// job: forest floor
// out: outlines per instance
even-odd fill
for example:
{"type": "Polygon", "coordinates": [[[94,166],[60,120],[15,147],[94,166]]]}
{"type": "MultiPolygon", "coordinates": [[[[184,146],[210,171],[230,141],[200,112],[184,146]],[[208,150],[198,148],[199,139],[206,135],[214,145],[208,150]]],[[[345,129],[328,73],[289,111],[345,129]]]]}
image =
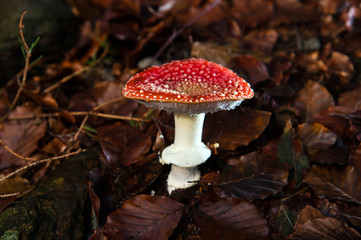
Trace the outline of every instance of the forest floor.
{"type": "MultiPolygon", "coordinates": [[[[31,42],[22,32],[27,26],[27,17],[31,12],[22,15],[19,25],[19,34],[25,62],[24,68],[0,90],[0,222],[21,203],[40,194],[47,194],[44,182],[59,184],[75,184],[70,190],[61,188],[53,201],[76,198],[83,202],[91,199],[91,205],[81,204],[83,212],[78,214],[82,224],[87,225],[79,236],[84,239],[328,239],[361,239],[361,2],[356,0],[345,1],[333,0],[312,1],[282,0],[228,1],[224,0],[186,1],[159,0],[91,1],[72,0],[70,6],[81,22],[76,44],[64,54],[55,58],[46,55],[40,59],[32,54],[37,47],[37,40],[31,42]],[[146,107],[122,96],[122,88],[131,76],[149,66],[192,57],[205,59],[228,67],[249,82],[256,95],[235,109],[206,115],[202,139],[213,152],[209,160],[200,166],[201,180],[191,188],[174,191],[170,196],[166,189],[166,180],[171,166],[159,164],[159,153],[174,140],[174,124],[172,114],[146,107]],[[73,175],[64,164],[78,157],[87,158],[89,152],[96,155],[88,158],[95,162],[73,175]],[[78,189],[86,194],[74,194],[78,189]]],[[[24,240],[32,231],[16,225],[18,220],[14,218],[11,226],[0,225],[0,239],[9,239],[12,235],[24,240]]],[[[67,231],[74,220],[64,215],[52,230],[56,236],[48,239],[78,239],[67,231]]],[[[65,203],[53,206],[66,208],[65,203]]]]}

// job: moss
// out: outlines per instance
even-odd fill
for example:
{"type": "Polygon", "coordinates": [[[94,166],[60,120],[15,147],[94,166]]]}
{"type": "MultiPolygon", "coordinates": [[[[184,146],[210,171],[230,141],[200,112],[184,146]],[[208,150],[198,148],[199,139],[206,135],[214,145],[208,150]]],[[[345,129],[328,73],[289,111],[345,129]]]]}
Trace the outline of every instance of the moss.
{"type": "Polygon", "coordinates": [[[7,230],[1,237],[0,235],[0,240],[18,240],[19,238],[19,233],[17,231],[11,230],[7,230]]]}
{"type": "Polygon", "coordinates": [[[86,222],[90,222],[85,216],[87,212],[91,210],[90,201],[84,177],[88,172],[96,166],[99,154],[98,150],[91,150],[71,158],[66,161],[53,172],[49,174],[41,180],[34,190],[16,203],[8,207],[0,216],[0,232],[1,240],[6,239],[54,239],[59,240],[84,239],[86,229],[91,227],[86,225],[86,222]],[[9,238],[15,236],[18,238],[9,238]]]}

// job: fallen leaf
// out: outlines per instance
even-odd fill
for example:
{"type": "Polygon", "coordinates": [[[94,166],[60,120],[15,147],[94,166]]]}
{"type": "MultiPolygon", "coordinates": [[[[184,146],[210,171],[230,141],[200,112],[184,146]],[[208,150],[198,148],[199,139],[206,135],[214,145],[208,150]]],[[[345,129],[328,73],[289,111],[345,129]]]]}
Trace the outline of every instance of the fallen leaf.
{"type": "Polygon", "coordinates": [[[224,111],[206,115],[204,126],[204,136],[203,138],[205,142],[215,143],[215,142],[219,143],[221,150],[234,150],[238,147],[248,145],[252,141],[258,138],[266,128],[270,120],[271,114],[270,112],[245,108],[245,112],[241,112],[239,108],[231,111],[224,111]]]}
{"type": "Polygon", "coordinates": [[[352,166],[349,165],[343,168],[332,166],[325,167],[317,166],[313,166],[303,179],[303,182],[309,185],[313,190],[318,197],[323,198],[327,197],[327,198],[346,201],[352,203],[361,204],[361,191],[358,190],[361,188],[361,178],[357,170],[352,166]]]}
{"type": "Polygon", "coordinates": [[[138,129],[132,127],[128,125],[124,124],[120,122],[116,122],[116,123],[108,125],[102,125],[101,127],[97,128],[98,134],[96,139],[99,143],[102,148],[104,157],[104,162],[107,166],[116,168],[120,166],[130,166],[137,163],[142,158],[139,158],[149,151],[152,144],[151,137],[138,129]]]}
{"type": "Polygon", "coordinates": [[[318,7],[316,3],[310,2],[302,2],[295,0],[276,0],[275,3],[275,9],[277,9],[276,13],[275,13],[273,21],[277,23],[279,22],[283,23],[298,22],[310,21],[318,19],[320,15],[317,8],[318,7]]]}
{"type": "Polygon", "coordinates": [[[256,58],[250,55],[239,55],[237,56],[232,58],[232,60],[226,65],[234,71],[239,75],[245,79],[252,85],[250,86],[254,86],[259,82],[266,81],[269,77],[268,71],[266,65],[260,61],[256,58]]]}
{"type": "Polygon", "coordinates": [[[270,54],[271,53],[278,38],[278,32],[274,29],[268,29],[266,30],[261,30],[253,31],[247,34],[244,38],[244,42],[245,46],[253,51],[262,51],[268,54],[270,54]]]}
{"type": "Polygon", "coordinates": [[[331,56],[326,63],[327,63],[331,72],[342,78],[345,78],[345,82],[348,83],[349,79],[353,76],[354,72],[354,67],[349,57],[346,55],[336,51],[333,51],[331,55],[331,56]]]}
{"type": "Polygon", "coordinates": [[[328,129],[323,126],[323,125],[316,123],[312,124],[302,124],[298,126],[297,130],[297,134],[300,139],[303,143],[303,144],[306,148],[307,152],[312,155],[320,151],[325,150],[335,144],[337,138],[336,134],[332,132],[328,129]]]}
{"type": "Polygon", "coordinates": [[[339,109],[339,105],[335,107],[330,109],[326,111],[319,114],[316,114],[313,121],[319,123],[328,128],[339,136],[341,136],[345,138],[349,138],[353,135],[353,131],[351,127],[353,123],[342,114],[340,114],[338,110],[334,109],[339,109]],[[336,112],[333,111],[338,111],[336,112]]]}
{"type": "Polygon", "coordinates": [[[351,226],[355,227],[357,229],[361,229],[361,207],[359,206],[355,207],[349,207],[351,208],[344,211],[345,212],[340,212],[341,216],[342,216],[349,222],[351,226]]]}
{"type": "Polygon", "coordinates": [[[204,28],[213,22],[216,22],[221,20],[225,17],[227,13],[225,10],[227,9],[226,2],[222,1],[213,0],[209,0],[202,3],[195,1],[175,1],[175,3],[171,10],[172,15],[179,23],[184,24],[193,20],[197,20],[193,23],[193,27],[200,28],[204,28]],[[202,16],[200,17],[197,19],[198,16],[202,16]]]}
{"type": "Polygon", "coordinates": [[[342,108],[336,108],[342,111],[344,113],[353,113],[361,110],[361,93],[360,95],[361,88],[358,88],[353,90],[345,92],[341,94],[340,95],[338,99],[339,106],[342,106],[342,108]]]}
{"type": "Polygon", "coordinates": [[[245,199],[249,201],[253,201],[257,199],[263,199],[269,196],[275,195],[281,192],[282,188],[287,185],[288,175],[288,169],[277,164],[270,160],[267,156],[258,154],[256,151],[252,153],[248,154],[241,157],[239,164],[219,173],[211,172],[202,177],[201,184],[204,183],[211,186],[215,189],[220,189],[221,192],[215,192],[221,196],[226,195],[233,197],[245,199]]]}
{"type": "Polygon", "coordinates": [[[318,210],[308,205],[301,212],[297,223],[294,229],[294,233],[288,239],[307,240],[318,240],[320,239],[329,240],[360,239],[361,235],[354,229],[346,225],[346,224],[335,218],[327,217],[323,216],[318,210]]]}
{"type": "Polygon", "coordinates": [[[348,163],[349,163],[349,153],[347,147],[341,142],[339,145],[341,146],[336,145],[332,146],[326,150],[320,151],[315,154],[311,156],[309,156],[311,162],[315,162],[321,164],[335,164],[344,165],[348,163]]]}
{"type": "Polygon", "coordinates": [[[229,46],[219,45],[217,45],[212,43],[208,43],[194,42],[192,45],[191,56],[196,58],[200,58],[217,63],[225,67],[227,63],[228,63],[231,58],[231,56],[229,46]]]}
{"type": "Polygon", "coordinates": [[[334,106],[335,104],[332,96],[327,89],[318,83],[312,81],[308,81],[304,88],[299,91],[294,102],[295,106],[299,109],[300,113],[302,113],[301,118],[306,122],[312,122],[316,114],[326,110],[330,107],[334,106]]]}
{"type": "Polygon", "coordinates": [[[201,233],[201,239],[213,240],[228,239],[242,240],[243,239],[247,240],[254,239],[267,239],[269,230],[267,225],[267,221],[260,215],[255,205],[247,202],[234,199],[221,199],[221,198],[215,201],[203,201],[194,213],[196,224],[200,227],[201,233]]]}
{"type": "Polygon", "coordinates": [[[136,102],[125,98],[123,98],[120,84],[115,83],[110,81],[106,81],[97,84],[94,86],[91,93],[96,102],[98,106],[102,106],[99,111],[109,114],[124,116],[131,116],[132,113],[138,105],[136,102]]]}
{"type": "Polygon", "coordinates": [[[359,172],[361,172],[361,145],[360,143],[351,155],[352,163],[359,172]]]}
{"type": "MultiPolygon", "coordinates": [[[[29,157],[38,147],[37,145],[39,140],[44,137],[46,130],[46,122],[42,121],[34,120],[11,120],[13,121],[8,121],[0,125],[0,139],[13,151],[21,156],[25,157],[29,157]]],[[[24,160],[14,156],[7,150],[1,145],[0,152],[0,169],[8,167],[12,165],[15,166],[20,166],[24,164],[24,160]]],[[[38,108],[23,105],[16,108],[10,115],[10,117],[24,116],[40,114],[41,110],[38,108]]]]}
{"type": "Polygon", "coordinates": [[[273,1],[267,0],[254,0],[252,1],[232,1],[232,6],[229,10],[229,15],[236,19],[242,26],[256,26],[257,24],[265,22],[272,18],[272,14],[275,12],[273,1]]]}
{"type": "Polygon", "coordinates": [[[163,196],[157,196],[139,195],[125,202],[123,206],[111,213],[108,217],[107,222],[103,227],[103,231],[104,235],[113,240],[120,239],[155,239],[164,240],[168,239],[179,222],[183,211],[183,204],[180,203],[163,196]]]}

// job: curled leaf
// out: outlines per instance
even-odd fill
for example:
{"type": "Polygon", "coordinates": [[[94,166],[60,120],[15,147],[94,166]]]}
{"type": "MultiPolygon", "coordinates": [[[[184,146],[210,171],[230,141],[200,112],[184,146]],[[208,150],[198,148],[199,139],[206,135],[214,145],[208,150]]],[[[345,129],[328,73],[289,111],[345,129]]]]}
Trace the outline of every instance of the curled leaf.
{"type": "Polygon", "coordinates": [[[336,134],[332,132],[328,129],[323,126],[323,125],[316,123],[312,124],[302,124],[298,126],[297,133],[298,137],[300,138],[307,150],[309,154],[314,154],[320,151],[325,150],[335,144],[337,138],[336,134]]]}
{"type": "Polygon", "coordinates": [[[335,218],[327,217],[323,216],[318,210],[310,206],[306,206],[301,212],[297,223],[294,229],[294,233],[288,239],[307,240],[317,240],[321,239],[330,240],[358,239],[360,239],[361,235],[354,229],[348,226],[339,220],[335,218]]]}
{"type": "Polygon", "coordinates": [[[358,204],[361,204],[361,193],[359,190],[361,187],[361,178],[356,169],[352,166],[349,165],[344,168],[342,168],[331,166],[327,167],[313,166],[303,179],[303,182],[309,185],[318,196],[322,198],[326,197],[332,199],[336,199],[358,204]]]}

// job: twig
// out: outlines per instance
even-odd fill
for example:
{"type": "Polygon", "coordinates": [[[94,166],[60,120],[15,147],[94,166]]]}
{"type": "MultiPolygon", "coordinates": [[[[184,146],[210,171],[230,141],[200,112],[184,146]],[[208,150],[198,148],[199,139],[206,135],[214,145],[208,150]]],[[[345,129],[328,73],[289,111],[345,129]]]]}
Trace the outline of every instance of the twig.
{"type": "Polygon", "coordinates": [[[309,189],[309,187],[306,187],[302,189],[297,192],[290,195],[286,197],[281,199],[281,202],[284,202],[297,195],[300,194],[305,191],[309,189]]]}
{"type": "Polygon", "coordinates": [[[24,160],[31,161],[36,161],[38,160],[34,158],[24,157],[18,154],[11,149],[4,143],[2,139],[0,139],[0,144],[3,145],[3,146],[8,152],[16,157],[17,157],[24,160]]]}
{"type": "Polygon", "coordinates": [[[89,118],[89,114],[85,116],[78,130],[74,136],[73,141],[76,141],[78,138],[88,119],[89,118]]]}
{"type": "Polygon", "coordinates": [[[1,178],[0,177],[0,182],[1,182],[14,176],[20,172],[21,172],[27,169],[38,165],[42,163],[43,163],[60,159],[72,156],[81,153],[79,152],[83,152],[86,150],[78,149],[77,151],[59,156],[56,157],[39,160],[35,162],[29,164],[25,166],[20,168],[13,172],[1,178]]]}
{"type": "MultiPolygon", "coordinates": [[[[151,119],[147,119],[134,117],[118,116],[119,115],[108,114],[90,111],[88,112],[70,112],[68,113],[74,116],[82,116],[87,115],[96,116],[100,117],[105,118],[120,120],[124,120],[129,121],[129,120],[138,121],[148,122],[152,120],[151,119]]],[[[39,118],[46,118],[50,117],[61,116],[62,112],[57,112],[55,113],[46,113],[35,115],[29,115],[9,117],[6,119],[11,120],[25,120],[39,118]]]]}
{"type": "Polygon", "coordinates": [[[164,51],[173,41],[176,37],[182,33],[185,29],[191,26],[195,22],[199,19],[205,14],[216,6],[220,3],[220,0],[215,0],[213,3],[208,6],[197,15],[178,30],[172,34],[164,45],[160,48],[156,54],[151,60],[149,64],[150,65],[152,65],[154,61],[158,59],[159,57],[164,51]]]}
{"type": "Polygon", "coordinates": [[[101,55],[97,60],[86,66],[80,69],[65,77],[51,86],[47,88],[43,91],[45,93],[49,93],[59,87],[63,84],[67,82],[73,78],[88,70],[101,61],[106,55],[108,51],[108,47],[107,46],[101,55]]]}
{"type": "Polygon", "coordinates": [[[5,115],[0,118],[0,122],[2,122],[8,117],[10,113],[14,108],[25,86],[27,75],[28,70],[29,66],[30,56],[31,58],[31,52],[26,42],[23,32],[24,25],[23,24],[23,20],[24,16],[27,12],[28,11],[24,11],[21,16],[20,18],[19,25],[19,30],[20,38],[24,48],[25,54],[25,66],[23,71],[22,80],[20,84],[19,88],[13,101],[8,111],[5,115]]]}

